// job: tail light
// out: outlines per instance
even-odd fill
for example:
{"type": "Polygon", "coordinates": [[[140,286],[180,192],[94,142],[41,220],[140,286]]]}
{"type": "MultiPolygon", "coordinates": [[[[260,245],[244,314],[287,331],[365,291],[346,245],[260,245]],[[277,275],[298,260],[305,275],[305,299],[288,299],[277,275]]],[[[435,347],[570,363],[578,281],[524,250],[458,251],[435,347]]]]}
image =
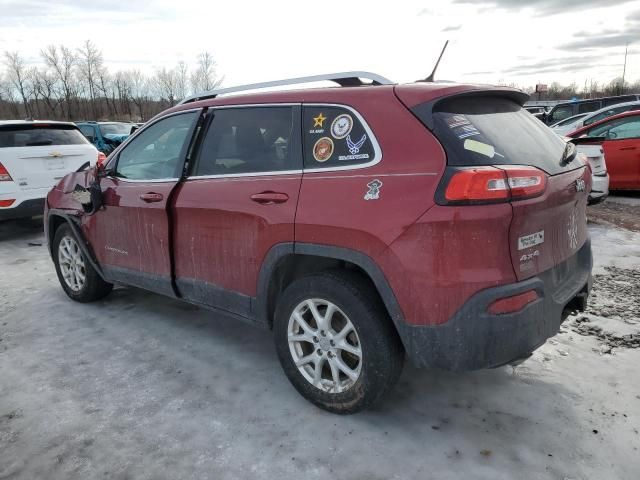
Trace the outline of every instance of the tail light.
{"type": "Polygon", "coordinates": [[[0,162],[0,181],[13,181],[13,180],[6,168],[0,162]]]}
{"type": "Polygon", "coordinates": [[[466,167],[450,169],[445,176],[444,193],[439,195],[438,204],[472,204],[495,203],[532,198],[543,194],[546,188],[547,177],[544,172],[534,167],[526,166],[515,166],[502,165],[498,166],[466,167]]]}
{"type": "Polygon", "coordinates": [[[527,305],[538,299],[538,293],[534,290],[530,290],[523,293],[509,297],[506,297],[495,301],[489,305],[488,310],[490,314],[496,315],[512,313],[516,312],[522,309],[527,305]]]}
{"type": "Polygon", "coordinates": [[[0,200],[0,208],[3,208],[11,206],[15,201],[15,199],[9,199],[7,200],[0,200]]]}
{"type": "Polygon", "coordinates": [[[101,165],[106,161],[107,157],[103,152],[98,151],[97,160],[97,165],[101,165]]]}

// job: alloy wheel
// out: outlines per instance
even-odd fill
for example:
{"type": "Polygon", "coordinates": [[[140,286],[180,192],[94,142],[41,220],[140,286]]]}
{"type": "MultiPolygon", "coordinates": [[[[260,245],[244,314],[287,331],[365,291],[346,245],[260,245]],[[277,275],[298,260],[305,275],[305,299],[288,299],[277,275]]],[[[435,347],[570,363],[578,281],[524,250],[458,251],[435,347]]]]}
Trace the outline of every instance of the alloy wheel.
{"type": "Polygon", "coordinates": [[[293,311],[289,319],[287,332],[290,353],[296,366],[305,379],[318,389],[330,393],[340,393],[352,387],[360,376],[362,365],[362,348],[356,329],[348,317],[332,302],[321,299],[307,299],[299,304],[293,311]]]}
{"type": "Polygon", "coordinates": [[[83,255],[77,242],[72,238],[68,236],[64,236],[60,242],[58,250],[58,261],[63,278],[66,284],[72,291],[76,292],[80,291],[84,287],[86,280],[86,269],[83,255]]]}

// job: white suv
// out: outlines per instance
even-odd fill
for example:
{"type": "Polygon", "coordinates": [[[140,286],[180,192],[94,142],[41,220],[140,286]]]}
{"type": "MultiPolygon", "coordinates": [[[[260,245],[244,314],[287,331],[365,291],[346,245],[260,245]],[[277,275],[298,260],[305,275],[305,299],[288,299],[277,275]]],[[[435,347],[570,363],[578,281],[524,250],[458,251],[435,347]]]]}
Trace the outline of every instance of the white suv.
{"type": "Polygon", "coordinates": [[[93,166],[102,155],[82,134],[75,124],[64,122],[40,121],[0,121],[0,221],[11,219],[29,217],[43,213],[45,198],[52,186],[68,173],[78,169],[88,161],[93,166]]]}

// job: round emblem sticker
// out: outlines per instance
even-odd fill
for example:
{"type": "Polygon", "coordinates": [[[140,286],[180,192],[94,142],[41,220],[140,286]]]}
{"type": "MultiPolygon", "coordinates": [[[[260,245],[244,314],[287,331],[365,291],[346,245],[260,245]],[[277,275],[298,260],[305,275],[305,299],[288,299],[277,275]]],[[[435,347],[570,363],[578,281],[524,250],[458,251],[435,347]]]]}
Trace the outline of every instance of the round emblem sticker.
{"type": "Polygon", "coordinates": [[[316,161],[321,162],[325,162],[330,158],[333,153],[334,149],[334,144],[332,140],[328,137],[323,137],[316,141],[313,148],[313,155],[316,161]]]}
{"type": "Polygon", "coordinates": [[[334,138],[338,139],[342,139],[346,137],[351,131],[353,126],[353,120],[351,116],[347,114],[341,114],[332,121],[331,128],[331,132],[334,138]]]}

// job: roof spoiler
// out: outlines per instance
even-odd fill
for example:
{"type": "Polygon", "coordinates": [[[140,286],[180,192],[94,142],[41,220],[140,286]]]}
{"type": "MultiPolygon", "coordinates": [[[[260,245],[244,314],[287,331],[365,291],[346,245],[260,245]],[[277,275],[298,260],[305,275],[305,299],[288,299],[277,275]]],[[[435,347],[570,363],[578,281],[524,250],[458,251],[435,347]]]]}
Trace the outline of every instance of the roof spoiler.
{"type": "Polygon", "coordinates": [[[422,122],[432,131],[434,126],[433,114],[437,107],[440,103],[454,99],[493,96],[507,98],[516,102],[521,106],[531,97],[528,94],[520,90],[508,88],[481,88],[483,89],[472,90],[445,96],[417,105],[411,108],[414,113],[418,115],[422,122]]]}

